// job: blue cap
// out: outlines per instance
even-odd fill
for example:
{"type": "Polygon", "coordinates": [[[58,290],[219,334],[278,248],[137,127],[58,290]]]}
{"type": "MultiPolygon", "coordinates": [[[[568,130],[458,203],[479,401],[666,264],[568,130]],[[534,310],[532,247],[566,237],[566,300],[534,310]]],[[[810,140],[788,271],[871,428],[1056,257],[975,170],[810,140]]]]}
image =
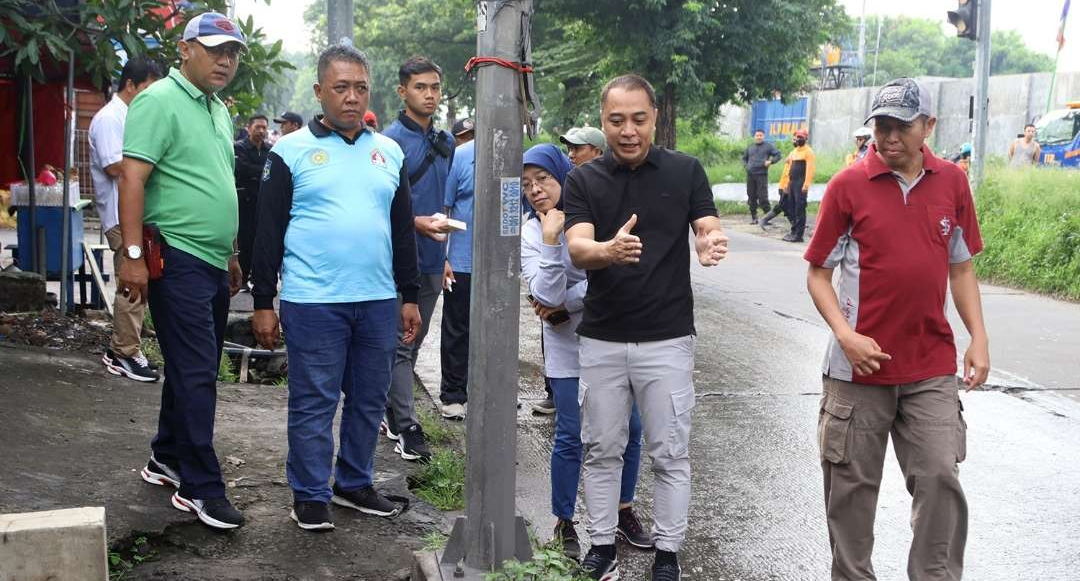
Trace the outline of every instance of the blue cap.
{"type": "Polygon", "coordinates": [[[182,39],[186,41],[196,40],[205,46],[214,47],[230,42],[236,42],[246,48],[246,41],[238,26],[228,18],[220,13],[207,12],[198,15],[188,21],[183,34],[182,39]]]}

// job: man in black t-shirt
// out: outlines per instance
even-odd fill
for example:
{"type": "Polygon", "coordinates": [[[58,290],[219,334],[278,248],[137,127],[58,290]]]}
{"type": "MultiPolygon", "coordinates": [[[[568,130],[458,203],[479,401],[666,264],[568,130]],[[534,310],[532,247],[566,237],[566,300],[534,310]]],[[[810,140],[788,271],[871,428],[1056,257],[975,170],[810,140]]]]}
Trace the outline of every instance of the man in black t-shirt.
{"type": "Polygon", "coordinates": [[[580,334],[582,441],[585,447],[584,473],[587,520],[592,546],[581,566],[592,579],[616,578],[617,562],[614,546],[622,459],[632,405],[636,401],[644,427],[646,446],[655,473],[653,538],[657,551],[653,567],[653,581],[676,581],[681,577],[677,557],[685,535],[690,492],[689,435],[694,396],[692,379],[694,338],[688,226],[696,233],[695,249],[702,266],[713,266],[727,255],[727,237],[723,235],[704,168],[693,157],[651,146],[657,118],[655,93],[648,81],[635,75],[625,75],[609,81],[602,94],[602,122],[609,149],[604,155],[570,173],[564,189],[565,225],[570,255],[575,266],[588,270],[588,288],[580,334]]]}

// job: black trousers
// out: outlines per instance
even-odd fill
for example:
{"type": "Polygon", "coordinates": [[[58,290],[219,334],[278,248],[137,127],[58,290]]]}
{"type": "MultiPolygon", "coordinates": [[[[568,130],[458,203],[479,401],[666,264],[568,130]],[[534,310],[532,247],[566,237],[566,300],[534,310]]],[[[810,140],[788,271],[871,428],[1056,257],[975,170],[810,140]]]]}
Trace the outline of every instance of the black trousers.
{"type": "Polygon", "coordinates": [[[250,280],[250,270],[253,258],[253,246],[256,230],[257,198],[241,196],[238,201],[238,229],[237,238],[239,254],[239,262],[245,282],[250,280]]]}
{"type": "Polygon", "coordinates": [[[768,173],[760,174],[747,174],[747,193],[748,203],[752,217],[756,217],[758,208],[761,208],[763,212],[769,212],[770,208],[770,204],[767,191],[768,185],[768,173]]]}
{"type": "Polygon", "coordinates": [[[149,305],[164,361],[165,378],[163,383],[157,435],[152,440],[151,447],[156,460],[178,470],[181,477],[180,494],[188,498],[205,499],[222,497],[226,494],[220,467],[213,445],[214,422],[216,406],[216,385],[229,307],[228,273],[178,249],[166,246],[162,250],[165,264],[163,278],[149,283],[149,305]]]}
{"type": "Polygon", "coordinates": [[[792,213],[788,215],[792,225],[791,230],[791,234],[797,238],[802,239],[804,234],[806,223],[806,212],[808,200],[808,193],[799,189],[791,192],[788,197],[791,199],[792,213]]]}
{"type": "Polygon", "coordinates": [[[443,307],[441,327],[440,350],[442,376],[440,390],[440,398],[443,404],[463,404],[467,402],[470,309],[471,291],[471,274],[455,272],[454,276],[456,280],[451,291],[443,290],[443,307]]]}

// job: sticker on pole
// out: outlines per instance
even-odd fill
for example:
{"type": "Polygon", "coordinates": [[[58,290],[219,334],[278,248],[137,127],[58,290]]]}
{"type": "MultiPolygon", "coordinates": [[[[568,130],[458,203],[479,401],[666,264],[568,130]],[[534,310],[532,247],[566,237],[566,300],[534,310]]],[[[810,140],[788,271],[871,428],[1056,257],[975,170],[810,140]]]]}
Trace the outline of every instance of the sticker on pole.
{"type": "Polygon", "coordinates": [[[521,211],[521,196],[520,177],[505,177],[500,179],[500,236],[504,237],[511,236],[516,236],[520,235],[521,211]]]}
{"type": "Polygon", "coordinates": [[[477,11],[476,22],[477,32],[482,33],[486,31],[487,25],[488,1],[479,1],[477,4],[477,11]]]}

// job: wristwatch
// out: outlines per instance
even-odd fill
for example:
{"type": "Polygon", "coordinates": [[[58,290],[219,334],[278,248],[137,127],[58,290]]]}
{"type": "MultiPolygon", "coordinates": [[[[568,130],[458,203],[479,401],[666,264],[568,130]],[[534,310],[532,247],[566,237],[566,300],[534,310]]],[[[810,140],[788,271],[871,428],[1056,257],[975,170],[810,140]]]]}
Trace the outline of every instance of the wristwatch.
{"type": "Polygon", "coordinates": [[[125,248],[125,256],[130,259],[135,260],[141,259],[143,254],[142,247],[138,245],[130,245],[125,248]]]}

